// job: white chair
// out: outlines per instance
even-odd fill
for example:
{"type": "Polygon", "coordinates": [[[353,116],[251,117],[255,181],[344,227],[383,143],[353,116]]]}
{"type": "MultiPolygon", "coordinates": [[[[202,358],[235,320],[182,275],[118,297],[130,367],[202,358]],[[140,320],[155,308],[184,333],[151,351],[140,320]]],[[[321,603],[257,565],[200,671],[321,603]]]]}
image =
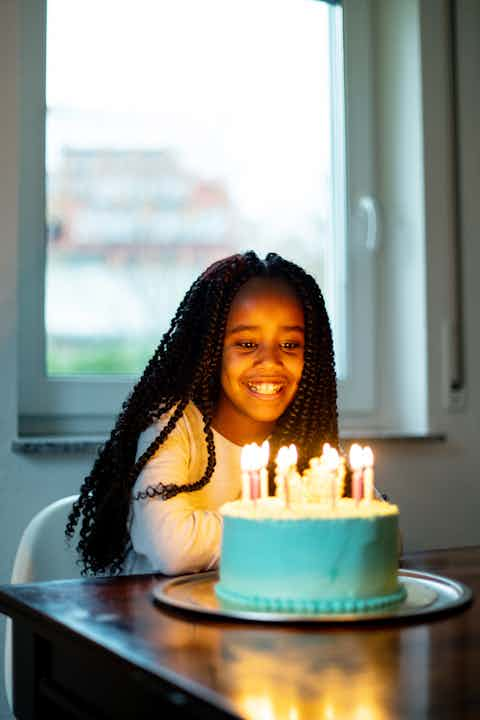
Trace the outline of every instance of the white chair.
{"type": "MultiPolygon", "coordinates": [[[[80,568],[76,563],[78,556],[75,549],[78,541],[74,536],[69,547],[65,540],[65,528],[72,505],[78,496],[73,495],[56,501],[41,510],[29,523],[23,533],[15,557],[11,579],[12,584],[63,579],[79,578],[81,574],[80,568]]],[[[7,617],[5,632],[5,687],[8,704],[13,713],[12,690],[12,633],[11,620],[7,617]]]]}

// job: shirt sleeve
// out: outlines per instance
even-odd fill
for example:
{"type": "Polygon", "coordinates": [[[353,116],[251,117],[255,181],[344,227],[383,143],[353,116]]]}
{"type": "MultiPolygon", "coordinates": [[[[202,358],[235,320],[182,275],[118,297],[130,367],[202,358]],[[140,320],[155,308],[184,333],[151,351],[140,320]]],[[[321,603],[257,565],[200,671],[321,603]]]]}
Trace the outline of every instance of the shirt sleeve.
{"type": "MultiPolygon", "coordinates": [[[[130,535],[134,552],[147,557],[154,571],[172,575],[214,569],[219,562],[222,527],[222,519],[219,512],[196,508],[195,493],[182,492],[172,498],[164,500],[158,496],[151,498],[132,500],[130,535]]],[[[148,462],[138,477],[133,490],[133,497],[140,491],[150,486],[155,487],[159,484],[187,484],[191,459],[190,443],[180,421],[165,442],[148,462]]],[[[159,431],[158,427],[154,433],[150,433],[139,441],[139,449],[143,452],[159,431]]]]}

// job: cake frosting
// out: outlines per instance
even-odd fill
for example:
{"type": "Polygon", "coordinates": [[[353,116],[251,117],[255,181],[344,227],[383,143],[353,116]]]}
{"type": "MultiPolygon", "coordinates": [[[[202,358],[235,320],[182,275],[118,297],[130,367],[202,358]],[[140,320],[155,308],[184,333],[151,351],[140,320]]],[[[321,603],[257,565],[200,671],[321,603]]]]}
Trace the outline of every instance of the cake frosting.
{"type": "Polygon", "coordinates": [[[387,502],[375,500],[357,502],[350,498],[340,498],[334,503],[291,503],[288,507],[276,496],[250,501],[236,501],[222,505],[223,533],[220,566],[220,579],[215,588],[216,594],[223,603],[257,610],[304,613],[350,613],[374,610],[402,600],[406,593],[398,578],[398,507],[387,502]]]}

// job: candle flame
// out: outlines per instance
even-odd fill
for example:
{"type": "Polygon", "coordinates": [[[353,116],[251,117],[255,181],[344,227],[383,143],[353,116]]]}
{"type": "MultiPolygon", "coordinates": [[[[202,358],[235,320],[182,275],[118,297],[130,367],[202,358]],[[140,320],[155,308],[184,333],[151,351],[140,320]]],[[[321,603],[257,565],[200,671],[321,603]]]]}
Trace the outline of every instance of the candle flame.
{"type": "Polygon", "coordinates": [[[365,446],[363,449],[363,463],[365,467],[373,467],[374,463],[374,457],[373,452],[369,446],[365,446]]]}
{"type": "Polygon", "coordinates": [[[284,473],[291,467],[296,465],[298,457],[296,446],[293,443],[289,446],[282,446],[279,450],[276,457],[275,461],[279,472],[284,473]]]}
{"type": "Polygon", "coordinates": [[[248,471],[250,468],[250,445],[246,445],[242,448],[240,461],[241,463],[241,467],[242,471],[248,471]]]}
{"type": "Polygon", "coordinates": [[[245,472],[259,470],[268,462],[268,455],[269,451],[268,442],[265,450],[265,443],[260,447],[255,443],[245,445],[242,449],[240,461],[241,463],[241,469],[245,472]],[[266,456],[266,462],[263,461],[266,456]]]}
{"type": "Polygon", "coordinates": [[[358,443],[353,443],[350,449],[349,457],[351,468],[354,470],[358,470],[362,468],[364,463],[363,452],[362,448],[358,443]]]}
{"type": "Polygon", "coordinates": [[[329,443],[324,443],[323,445],[322,452],[322,456],[328,456],[329,453],[331,449],[331,447],[329,443]]]}
{"type": "Polygon", "coordinates": [[[340,463],[340,460],[338,452],[336,449],[329,446],[326,455],[325,463],[328,469],[332,471],[336,471],[340,463]]]}

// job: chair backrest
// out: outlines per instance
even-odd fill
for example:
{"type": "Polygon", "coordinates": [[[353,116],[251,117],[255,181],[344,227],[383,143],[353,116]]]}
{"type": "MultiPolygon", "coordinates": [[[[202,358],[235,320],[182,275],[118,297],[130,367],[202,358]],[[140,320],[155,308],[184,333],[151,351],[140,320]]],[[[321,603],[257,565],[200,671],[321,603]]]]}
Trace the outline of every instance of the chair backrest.
{"type": "MultiPolygon", "coordinates": [[[[77,564],[78,557],[75,548],[78,541],[74,536],[69,546],[65,539],[65,528],[72,505],[78,496],[72,495],[56,501],[46,507],[33,517],[23,532],[15,557],[11,579],[12,584],[63,579],[79,578],[81,574],[80,568],[77,564]]],[[[5,687],[8,704],[13,713],[12,700],[12,654],[11,621],[7,618],[5,633],[5,687]]]]}
{"type": "Polygon", "coordinates": [[[41,510],[34,516],[25,529],[19,543],[14,562],[11,580],[12,584],[72,578],[80,577],[80,569],[75,562],[78,558],[75,548],[77,543],[74,538],[68,545],[65,538],[65,528],[72,505],[78,496],[73,495],[56,501],[41,510]]]}

